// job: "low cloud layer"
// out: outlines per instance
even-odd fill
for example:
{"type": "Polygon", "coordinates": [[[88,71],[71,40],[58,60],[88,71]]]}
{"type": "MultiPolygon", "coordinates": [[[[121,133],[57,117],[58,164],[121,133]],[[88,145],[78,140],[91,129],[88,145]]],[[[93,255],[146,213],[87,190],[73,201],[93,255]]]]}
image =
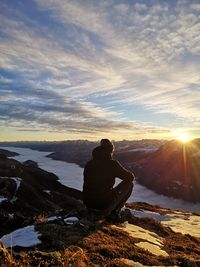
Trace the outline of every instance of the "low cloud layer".
{"type": "Polygon", "coordinates": [[[102,134],[114,135],[118,139],[128,138],[159,137],[169,137],[171,129],[178,129],[186,131],[191,134],[197,135],[200,129],[199,109],[200,97],[200,6],[198,1],[132,1],[76,1],[54,0],[40,0],[20,2],[10,2],[3,0],[1,4],[0,61],[1,66],[0,83],[0,128],[9,127],[16,130],[28,130],[56,132],[62,132],[69,136],[73,133],[78,133],[81,139],[89,136],[94,138],[102,134]]]}

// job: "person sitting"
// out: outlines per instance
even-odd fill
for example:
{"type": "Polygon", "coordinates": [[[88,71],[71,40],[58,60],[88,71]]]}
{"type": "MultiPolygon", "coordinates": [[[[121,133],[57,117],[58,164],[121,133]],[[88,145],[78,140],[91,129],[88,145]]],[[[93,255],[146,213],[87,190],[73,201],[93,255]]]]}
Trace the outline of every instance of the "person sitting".
{"type": "Polygon", "coordinates": [[[133,187],[133,181],[135,177],[133,173],[124,168],[118,161],[113,159],[114,146],[112,142],[109,141],[109,139],[102,139],[100,146],[96,147],[92,152],[92,159],[86,165],[84,169],[83,197],[84,205],[89,209],[93,209],[102,211],[105,216],[115,215],[117,217],[121,209],[124,205],[131,194],[133,187]],[[115,188],[114,186],[116,176],[122,180],[115,188]]]}

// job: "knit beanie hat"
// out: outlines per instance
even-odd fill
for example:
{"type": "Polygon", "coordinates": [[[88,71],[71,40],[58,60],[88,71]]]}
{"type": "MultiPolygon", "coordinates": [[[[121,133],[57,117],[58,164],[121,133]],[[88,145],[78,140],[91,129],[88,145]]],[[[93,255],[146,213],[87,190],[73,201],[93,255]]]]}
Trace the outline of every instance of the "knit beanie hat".
{"type": "Polygon", "coordinates": [[[101,139],[100,144],[101,146],[107,150],[108,150],[109,153],[112,153],[114,150],[114,144],[108,139],[101,139]]]}

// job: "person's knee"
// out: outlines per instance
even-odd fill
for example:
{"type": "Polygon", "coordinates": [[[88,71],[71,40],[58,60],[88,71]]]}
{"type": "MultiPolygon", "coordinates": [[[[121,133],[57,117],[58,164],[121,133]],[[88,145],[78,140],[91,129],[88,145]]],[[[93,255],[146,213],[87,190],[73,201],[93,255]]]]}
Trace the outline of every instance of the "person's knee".
{"type": "Polygon", "coordinates": [[[128,188],[133,188],[133,184],[134,185],[132,180],[126,180],[125,183],[128,188]]]}
{"type": "Polygon", "coordinates": [[[123,190],[125,194],[131,194],[131,193],[133,189],[133,184],[134,186],[133,181],[127,180],[125,181],[124,182],[122,192],[123,190]]]}

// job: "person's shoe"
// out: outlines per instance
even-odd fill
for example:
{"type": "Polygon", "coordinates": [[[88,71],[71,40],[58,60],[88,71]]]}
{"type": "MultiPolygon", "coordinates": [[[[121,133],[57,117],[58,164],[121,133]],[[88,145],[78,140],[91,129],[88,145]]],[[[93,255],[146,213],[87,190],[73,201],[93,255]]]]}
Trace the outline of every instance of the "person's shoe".
{"type": "Polygon", "coordinates": [[[121,219],[120,213],[119,213],[115,211],[114,211],[106,217],[106,221],[110,223],[121,223],[122,222],[121,219]]]}
{"type": "Polygon", "coordinates": [[[122,221],[127,221],[132,218],[133,218],[133,216],[130,209],[126,208],[123,208],[120,212],[120,216],[122,221]]]}

